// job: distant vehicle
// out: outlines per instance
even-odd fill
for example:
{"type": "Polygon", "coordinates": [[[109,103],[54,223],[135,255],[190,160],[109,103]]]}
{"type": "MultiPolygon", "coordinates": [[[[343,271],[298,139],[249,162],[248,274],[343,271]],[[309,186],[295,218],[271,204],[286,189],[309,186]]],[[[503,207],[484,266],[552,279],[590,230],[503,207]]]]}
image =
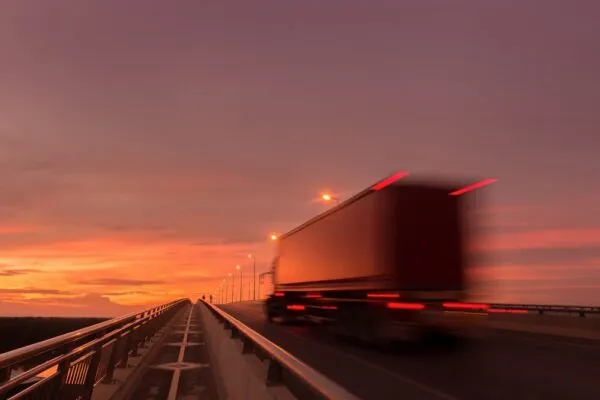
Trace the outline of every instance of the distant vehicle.
{"type": "Polygon", "coordinates": [[[452,318],[446,318],[451,311],[463,309],[466,293],[465,264],[466,220],[460,196],[456,195],[456,186],[414,183],[399,179],[403,175],[395,175],[380,182],[278,238],[278,254],[273,263],[274,291],[265,302],[267,320],[272,322],[278,319],[288,322],[303,318],[332,323],[338,332],[370,341],[383,342],[400,339],[418,340],[426,333],[460,334],[463,327],[452,318]]]}

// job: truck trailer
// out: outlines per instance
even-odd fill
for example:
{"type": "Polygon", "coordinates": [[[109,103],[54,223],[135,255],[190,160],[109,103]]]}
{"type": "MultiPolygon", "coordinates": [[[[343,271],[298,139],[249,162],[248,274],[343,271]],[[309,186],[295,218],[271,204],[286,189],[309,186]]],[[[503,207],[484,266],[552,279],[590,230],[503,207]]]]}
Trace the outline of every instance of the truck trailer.
{"type": "Polygon", "coordinates": [[[462,199],[455,186],[412,182],[402,173],[397,173],[383,180],[283,235],[278,238],[278,251],[272,267],[274,291],[265,302],[267,320],[289,322],[299,319],[309,319],[330,324],[340,333],[373,342],[387,342],[399,339],[416,340],[431,332],[454,335],[462,328],[447,314],[473,308],[464,302],[467,295],[465,271],[467,262],[466,251],[467,222],[462,199]]]}

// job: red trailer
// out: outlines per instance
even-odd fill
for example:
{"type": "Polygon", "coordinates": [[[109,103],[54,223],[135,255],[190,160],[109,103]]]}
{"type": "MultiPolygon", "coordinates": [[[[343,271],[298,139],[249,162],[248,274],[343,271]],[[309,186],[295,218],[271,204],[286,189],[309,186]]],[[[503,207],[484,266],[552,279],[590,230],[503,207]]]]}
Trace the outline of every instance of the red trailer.
{"type": "Polygon", "coordinates": [[[344,333],[372,341],[420,337],[424,331],[449,329],[442,314],[453,309],[460,309],[466,296],[465,269],[466,265],[465,248],[466,225],[460,196],[456,196],[456,186],[420,183],[401,179],[402,174],[396,174],[380,182],[287,233],[279,237],[278,252],[273,269],[274,293],[266,300],[266,312],[269,322],[279,318],[288,321],[303,317],[332,323],[344,333]]]}

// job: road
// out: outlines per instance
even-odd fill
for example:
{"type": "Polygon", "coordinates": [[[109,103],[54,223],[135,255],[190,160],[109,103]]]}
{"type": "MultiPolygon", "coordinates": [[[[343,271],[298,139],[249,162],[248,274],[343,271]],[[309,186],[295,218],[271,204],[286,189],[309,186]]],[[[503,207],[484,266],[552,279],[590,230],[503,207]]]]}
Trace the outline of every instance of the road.
{"type": "Polygon", "coordinates": [[[401,347],[384,349],[374,349],[341,340],[321,328],[308,325],[290,326],[266,323],[260,303],[242,303],[221,306],[228,313],[361,398],[383,400],[389,399],[432,400],[485,400],[526,399],[531,400],[600,399],[600,383],[598,376],[600,361],[600,342],[581,343],[570,340],[515,332],[490,331],[483,335],[476,336],[468,346],[458,349],[433,348],[416,351],[401,347]]]}

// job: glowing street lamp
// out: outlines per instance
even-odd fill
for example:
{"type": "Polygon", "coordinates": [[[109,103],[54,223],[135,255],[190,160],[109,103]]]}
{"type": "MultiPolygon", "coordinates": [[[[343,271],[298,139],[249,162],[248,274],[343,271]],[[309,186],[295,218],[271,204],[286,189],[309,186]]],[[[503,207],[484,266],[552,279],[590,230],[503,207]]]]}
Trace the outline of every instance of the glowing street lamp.
{"type": "Polygon", "coordinates": [[[271,233],[270,235],[270,239],[273,241],[275,241],[279,239],[280,234],[276,233],[271,233]]]}
{"type": "Polygon", "coordinates": [[[321,199],[325,202],[336,201],[339,205],[339,199],[327,193],[322,193],[321,195],[321,199]]]}

